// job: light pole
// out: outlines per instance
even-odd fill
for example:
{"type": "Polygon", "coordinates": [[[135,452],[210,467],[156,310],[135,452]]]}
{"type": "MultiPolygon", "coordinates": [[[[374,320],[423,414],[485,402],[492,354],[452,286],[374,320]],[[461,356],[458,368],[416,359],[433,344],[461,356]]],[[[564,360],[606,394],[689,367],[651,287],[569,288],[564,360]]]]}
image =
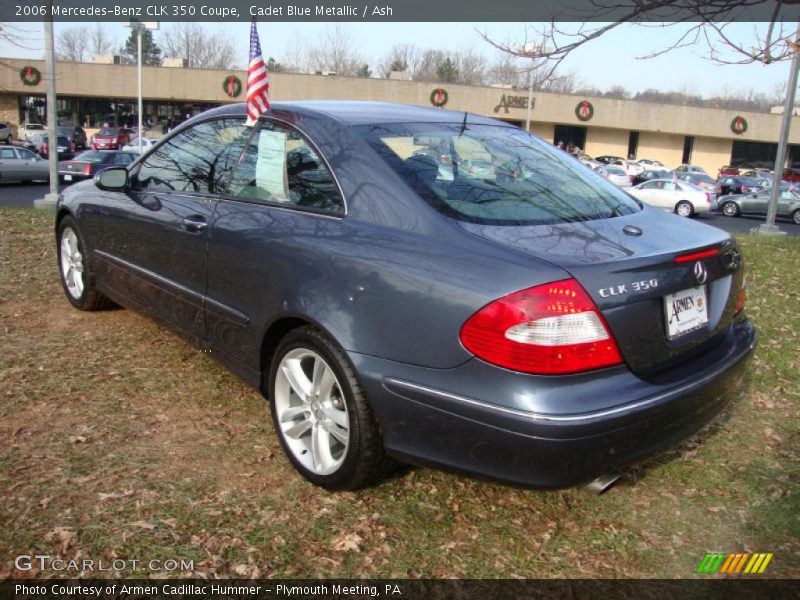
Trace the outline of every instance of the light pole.
{"type": "Polygon", "coordinates": [[[530,134],[530,130],[532,103],[533,81],[534,59],[532,55],[539,49],[539,45],[528,41],[523,47],[523,52],[530,57],[531,65],[528,71],[528,94],[527,99],[526,122],[525,130],[530,134]]]}
{"type": "Polygon", "coordinates": [[[787,234],[777,227],[775,223],[783,172],[786,161],[788,138],[794,106],[798,77],[798,69],[800,69],[800,49],[798,45],[800,41],[800,23],[799,21],[795,42],[790,42],[794,53],[790,68],[790,74],[782,118],[781,129],[774,170],[773,186],[771,192],[771,196],[766,219],[764,223],[752,229],[752,233],[777,236],[787,234]]]}
{"type": "MultiPolygon", "coordinates": [[[[57,100],[55,84],[55,65],[53,19],[47,17],[44,22],[45,32],[45,75],[47,83],[46,101],[47,105],[48,139],[49,181],[50,192],[44,197],[44,205],[55,206],[59,198],[58,161],[57,112],[57,100]]],[[[52,2],[48,0],[47,5],[48,15],[52,14],[50,6],[52,2]]]]}
{"type": "Polygon", "coordinates": [[[143,105],[142,82],[142,33],[143,29],[158,30],[158,22],[143,22],[132,20],[127,25],[137,32],[137,95],[138,105],[137,109],[138,115],[138,151],[141,156],[143,150],[143,105]]]}

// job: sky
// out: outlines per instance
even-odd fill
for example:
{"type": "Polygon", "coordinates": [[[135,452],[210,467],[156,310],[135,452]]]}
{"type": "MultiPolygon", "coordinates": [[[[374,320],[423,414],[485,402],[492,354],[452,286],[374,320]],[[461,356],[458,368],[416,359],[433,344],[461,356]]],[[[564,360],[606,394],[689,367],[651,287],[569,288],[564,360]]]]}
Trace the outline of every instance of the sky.
{"type": "MultiPolygon", "coordinates": [[[[623,26],[580,48],[567,58],[560,68],[560,73],[573,72],[581,85],[605,90],[615,85],[622,85],[632,92],[653,88],[663,91],[686,91],[708,97],[716,94],[754,91],[769,94],[778,85],[788,81],[789,63],[738,65],[717,65],[704,58],[708,52],[704,45],[675,50],[663,56],[644,60],[636,58],[651,52],[668,47],[679,35],[683,24],[669,27],[650,27],[623,26]]],[[[413,44],[421,48],[436,47],[448,50],[471,48],[486,55],[491,60],[499,54],[481,39],[476,30],[485,31],[495,40],[522,43],[526,26],[522,23],[343,23],[356,50],[363,55],[373,69],[393,44],[400,43],[413,44]]],[[[258,24],[263,54],[281,60],[297,39],[312,45],[320,32],[333,25],[324,23],[283,23],[263,21],[258,24]]],[[[18,48],[4,41],[0,42],[0,57],[40,58],[43,53],[43,26],[38,23],[20,23],[28,32],[28,48],[18,48]]],[[[203,25],[212,31],[223,30],[235,40],[243,66],[246,62],[250,23],[244,22],[203,25]]],[[[754,24],[733,24],[728,32],[736,39],[755,41],[754,24]]],[[[122,24],[106,23],[110,34],[120,45],[130,32],[122,24]]],[[[77,25],[73,23],[56,23],[56,34],[65,28],[77,25]]],[[[162,23],[161,29],[169,28],[171,23],[162,23]]]]}

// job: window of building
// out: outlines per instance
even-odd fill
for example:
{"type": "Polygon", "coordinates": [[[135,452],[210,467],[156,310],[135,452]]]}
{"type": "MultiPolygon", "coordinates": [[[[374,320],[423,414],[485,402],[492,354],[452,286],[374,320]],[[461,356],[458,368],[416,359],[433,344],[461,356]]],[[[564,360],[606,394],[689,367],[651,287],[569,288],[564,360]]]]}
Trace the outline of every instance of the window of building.
{"type": "Polygon", "coordinates": [[[690,164],[693,150],[694,140],[695,140],[694,136],[685,136],[684,143],[682,158],[682,164],[690,164]]]}
{"type": "Polygon", "coordinates": [[[146,159],[136,176],[136,187],[143,190],[205,193],[221,193],[229,175],[253,130],[244,126],[244,119],[219,119],[200,123],[180,133],[161,145],[158,149],[146,159]]]}
{"type": "Polygon", "coordinates": [[[315,150],[298,132],[276,123],[264,121],[260,129],[249,141],[239,164],[233,174],[228,189],[229,196],[267,203],[287,204],[335,214],[343,214],[344,204],[332,175],[315,150]]]}
{"type": "Polygon", "coordinates": [[[629,134],[628,151],[627,158],[631,160],[636,158],[638,149],[639,137],[639,131],[630,131],[629,134]]]}

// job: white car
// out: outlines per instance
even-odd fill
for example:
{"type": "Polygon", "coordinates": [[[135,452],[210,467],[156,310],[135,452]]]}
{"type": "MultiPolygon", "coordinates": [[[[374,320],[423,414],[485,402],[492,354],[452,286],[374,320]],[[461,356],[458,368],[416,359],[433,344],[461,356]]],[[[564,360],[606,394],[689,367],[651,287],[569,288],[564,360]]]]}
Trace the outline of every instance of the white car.
{"type": "Polygon", "coordinates": [[[640,159],[636,162],[643,166],[644,170],[657,171],[668,171],[669,169],[662,163],[658,161],[647,159],[640,159]]]}
{"type": "Polygon", "coordinates": [[[620,187],[625,187],[630,186],[631,182],[630,176],[620,167],[611,165],[604,165],[595,169],[595,172],[599,174],[614,184],[620,187]]]}
{"type": "Polygon", "coordinates": [[[37,123],[23,123],[18,129],[18,138],[21,142],[27,140],[29,136],[38,133],[47,133],[45,126],[41,124],[37,123]]]}
{"type": "Polygon", "coordinates": [[[638,199],[652,206],[668,210],[684,217],[690,217],[699,213],[709,213],[711,208],[711,195],[689,182],[664,179],[656,179],[639,184],[626,191],[638,199]]]}
{"type": "Polygon", "coordinates": [[[643,166],[636,161],[626,160],[620,159],[607,164],[610,166],[614,166],[618,167],[624,171],[628,176],[635,176],[641,174],[645,170],[643,166]]]}
{"type": "MultiPolygon", "coordinates": [[[[130,140],[128,144],[124,145],[120,150],[124,151],[139,153],[139,138],[137,137],[130,140]]],[[[152,147],[157,144],[158,140],[153,138],[143,137],[142,136],[141,141],[142,152],[146,152],[152,147]]]]}

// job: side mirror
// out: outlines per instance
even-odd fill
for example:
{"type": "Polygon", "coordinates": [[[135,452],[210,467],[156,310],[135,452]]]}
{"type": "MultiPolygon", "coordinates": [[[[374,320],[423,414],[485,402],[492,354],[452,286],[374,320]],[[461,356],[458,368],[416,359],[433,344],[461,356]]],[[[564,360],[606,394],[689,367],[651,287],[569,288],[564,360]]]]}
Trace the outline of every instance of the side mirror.
{"type": "Polygon", "coordinates": [[[128,172],[125,167],[111,167],[97,173],[94,177],[94,183],[99,189],[113,191],[122,191],[127,188],[129,180],[128,172]]]}

